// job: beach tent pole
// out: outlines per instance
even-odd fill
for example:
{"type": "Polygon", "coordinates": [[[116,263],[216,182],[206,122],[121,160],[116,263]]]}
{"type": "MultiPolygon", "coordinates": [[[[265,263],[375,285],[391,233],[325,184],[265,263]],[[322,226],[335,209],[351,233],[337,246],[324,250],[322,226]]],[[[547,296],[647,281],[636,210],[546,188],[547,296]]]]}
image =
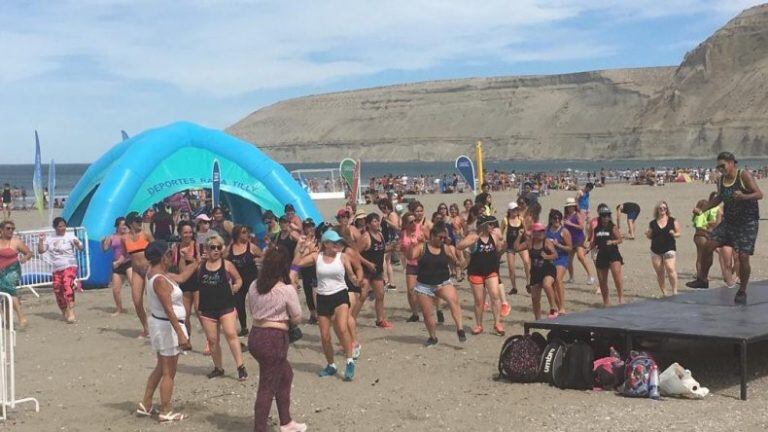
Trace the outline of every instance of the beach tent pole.
{"type": "Polygon", "coordinates": [[[482,141],[478,140],[476,144],[476,155],[478,171],[478,179],[474,189],[476,194],[477,189],[482,186],[482,184],[484,181],[483,158],[482,153],[482,141]]]}

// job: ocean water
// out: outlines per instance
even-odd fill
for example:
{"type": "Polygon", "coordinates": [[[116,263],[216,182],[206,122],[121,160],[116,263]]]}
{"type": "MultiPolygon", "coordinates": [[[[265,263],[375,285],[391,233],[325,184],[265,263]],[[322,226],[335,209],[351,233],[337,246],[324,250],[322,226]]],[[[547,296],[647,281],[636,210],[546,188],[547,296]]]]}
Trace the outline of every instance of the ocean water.
{"type": "MultiPolygon", "coordinates": [[[[658,168],[697,167],[713,168],[715,163],[714,159],[697,160],[693,159],[658,159],[656,160],[607,160],[603,161],[575,160],[528,161],[524,160],[492,161],[485,161],[484,168],[486,172],[494,170],[524,172],[553,172],[571,170],[584,172],[598,171],[603,168],[607,170],[623,170],[650,167],[658,168]]],[[[452,162],[368,162],[362,161],[362,179],[390,175],[420,175],[435,176],[445,174],[452,174],[455,170],[452,162]]],[[[28,196],[32,197],[32,180],[34,167],[31,163],[27,165],[0,165],[0,184],[9,183],[14,187],[27,189],[28,196]]],[[[56,164],[56,195],[68,195],[90,164],[56,164]]],[[[328,163],[302,164],[284,163],[286,170],[328,168],[338,168],[338,164],[328,163]]],[[[748,166],[754,168],[768,165],[768,158],[764,159],[748,159],[740,160],[740,166],[748,166]]],[[[42,169],[44,185],[47,185],[48,164],[42,169]]]]}

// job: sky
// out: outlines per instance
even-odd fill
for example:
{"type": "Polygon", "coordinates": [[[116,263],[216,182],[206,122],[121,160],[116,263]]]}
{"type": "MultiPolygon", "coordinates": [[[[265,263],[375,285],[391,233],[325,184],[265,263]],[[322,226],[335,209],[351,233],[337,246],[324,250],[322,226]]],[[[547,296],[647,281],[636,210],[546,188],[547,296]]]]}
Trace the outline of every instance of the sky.
{"type": "Polygon", "coordinates": [[[761,2],[741,0],[494,0],[475,1],[429,0],[348,1],[162,0],[60,0],[52,1],[3,1],[0,10],[0,164],[34,163],[34,129],[40,133],[43,161],[55,159],[57,163],[92,162],[120,139],[120,129],[132,135],[182,119],[223,129],[260,108],[292,97],[409,82],[487,76],[550,74],[617,68],[678,65],[685,54],[744,9],[761,2]]]}

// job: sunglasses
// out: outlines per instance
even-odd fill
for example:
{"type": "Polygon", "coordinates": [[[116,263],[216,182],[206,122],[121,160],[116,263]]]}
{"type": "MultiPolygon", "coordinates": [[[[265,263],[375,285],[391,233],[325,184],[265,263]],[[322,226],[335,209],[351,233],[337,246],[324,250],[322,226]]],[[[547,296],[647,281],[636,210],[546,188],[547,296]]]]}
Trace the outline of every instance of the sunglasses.
{"type": "Polygon", "coordinates": [[[716,167],[716,169],[725,169],[725,164],[717,164],[716,167]]]}
{"type": "Polygon", "coordinates": [[[223,246],[221,245],[210,245],[208,246],[211,251],[221,251],[223,248],[223,246]]]}
{"type": "Polygon", "coordinates": [[[665,206],[661,206],[660,205],[659,210],[666,210],[669,208],[665,206]]]}
{"type": "Polygon", "coordinates": [[[10,231],[14,231],[15,229],[15,227],[11,226],[7,226],[3,229],[10,231]]]}

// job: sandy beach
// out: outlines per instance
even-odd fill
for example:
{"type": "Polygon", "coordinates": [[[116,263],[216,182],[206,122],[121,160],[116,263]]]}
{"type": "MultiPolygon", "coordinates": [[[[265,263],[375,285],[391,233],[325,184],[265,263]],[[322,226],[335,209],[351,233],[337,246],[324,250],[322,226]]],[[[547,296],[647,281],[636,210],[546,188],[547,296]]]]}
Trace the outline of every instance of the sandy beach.
{"type": "MultiPolygon", "coordinates": [[[[522,430],[577,431],[659,431],[664,430],[755,431],[768,429],[766,343],[750,348],[750,400],[739,401],[739,382],[732,346],[668,341],[657,352],[662,368],[675,361],[692,370],[695,378],[713,392],[703,401],[630,399],[602,391],[564,391],[542,384],[512,384],[493,380],[502,338],[486,333],[459,344],[452,325],[442,325],[438,331],[440,345],[425,349],[426,332],[423,323],[405,323],[409,315],[402,267],[396,267],[398,291],[386,293],[387,313],[395,328],[388,330],[374,328],[372,304],[366,304],[360,319],[362,350],[354,383],[343,383],[340,377],[320,379],[315,375],[323,363],[317,327],[302,325],[305,337],[288,352],[295,373],[292,397],[292,414],[295,420],[307,423],[310,431],[499,431],[522,430]]],[[[224,353],[225,378],[209,380],[204,376],[212,369],[211,359],[202,355],[203,337],[199,324],[194,321],[192,342],[194,351],[180,358],[174,393],[174,408],[191,416],[178,425],[160,425],[155,421],[133,415],[155,358],[147,342],[138,338],[139,323],[133,312],[112,318],[113,302],[110,290],[92,290],[76,296],[78,323],[68,326],[62,321],[50,289],[43,289],[39,300],[24,290],[23,299],[30,326],[17,332],[17,397],[37,397],[41,406],[38,414],[28,405],[20,405],[0,428],[17,431],[250,431],[258,377],[258,366],[249,354],[245,356],[250,378],[244,383],[238,382],[230,354],[224,353]]],[[[625,260],[624,273],[626,299],[630,302],[659,296],[659,292],[649,258],[649,242],[642,237],[657,199],[665,199],[683,227],[684,234],[678,241],[678,268],[681,285],[691,277],[696,259],[689,213],[697,200],[706,197],[714,186],[699,184],[672,184],[662,187],[613,185],[592,192],[592,207],[603,201],[613,208],[624,201],[636,201],[643,208],[638,221],[639,238],[619,245],[625,260]]],[[[576,267],[576,283],[566,285],[567,307],[573,312],[602,306],[600,298],[587,283],[582,268],[576,267]]],[[[532,319],[529,295],[524,293],[508,297],[513,311],[505,320],[508,335],[522,333],[522,322],[532,319]]],[[[762,227],[752,264],[752,280],[768,279],[768,229],[762,227]]],[[[419,197],[430,215],[441,201],[460,203],[466,195],[430,195],[419,197]]],[[[467,327],[472,321],[472,298],[466,281],[457,285],[467,327]]],[[[14,212],[18,229],[37,228],[42,221],[37,212],[14,212]]],[[[545,213],[552,207],[560,208],[572,192],[556,192],[540,200],[545,213]]],[[[339,201],[324,201],[317,204],[328,220],[343,203],[339,201]]],[[[493,193],[495,207],[503,209],[514,193],[493,193]]],[[[711,273],[714,288],[722,285],[717,264],[711,273]]],[[[128,288],[123,290],[123,304],[131,304],[128,288]]],[[[502,280],[508,285],[506,265],[502,264],[502,280]]],[[[768,191],[768,182],[760,181],[761,188],[768,191]]],[[[490,328],[490,314],[486,314],[486,329],[490,328]]],[[[278,418],[273,407],[273,425],[278,418]]],[[[517,285],[525,286],[521,275],[517,285]]]]}

